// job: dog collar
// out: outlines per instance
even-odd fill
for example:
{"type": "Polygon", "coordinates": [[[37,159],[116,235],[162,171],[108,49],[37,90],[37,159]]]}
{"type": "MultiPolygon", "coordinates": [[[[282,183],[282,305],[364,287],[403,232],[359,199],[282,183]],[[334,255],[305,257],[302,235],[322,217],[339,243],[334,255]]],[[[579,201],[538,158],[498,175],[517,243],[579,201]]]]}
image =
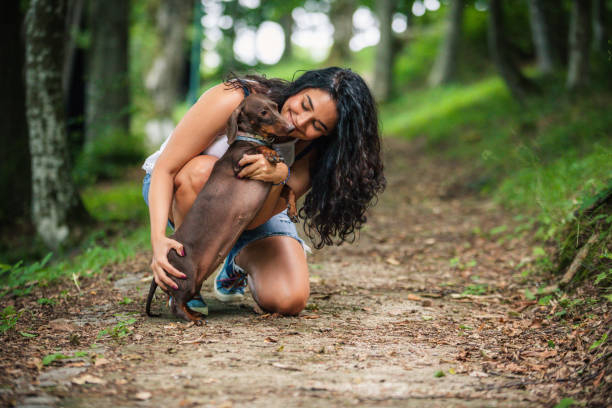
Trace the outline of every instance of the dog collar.
{"type": "Polygon", "coordinates": [[[236,138],[236,140],[240,140],[248,142],[256,143],[267,147],[271,147],[273,145],[272,144],[269,138],[265,138],[259,135],[251,133],[243,132],[238,132],[236,138]]]}

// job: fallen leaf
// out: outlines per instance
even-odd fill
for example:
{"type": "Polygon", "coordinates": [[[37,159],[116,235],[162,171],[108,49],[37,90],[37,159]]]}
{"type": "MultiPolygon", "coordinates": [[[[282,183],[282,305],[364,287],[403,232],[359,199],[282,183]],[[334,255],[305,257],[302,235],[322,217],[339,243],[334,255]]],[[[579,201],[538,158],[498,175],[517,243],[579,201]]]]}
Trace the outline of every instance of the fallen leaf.
{"type": "Polygon", "coordinates": [[[76,329],[75,325],[71,323],[68,319],[62,318],[58,319],[56,319],[49,322],[49,327],[54,330],[57,331],[67,331],[71,332],[75,330],[77,330],[76,329]]]}
{"type": "Polygon", "coordinates": [[[306,319],[316,319],[320,318],[320,315],[312,314],[314,315],[304,315],[303,318],[306,319]]]}
{"type": "Polygon", "coordinates": [[[267,337],[263,340],[266,342],[271,343],[276,343],[279,341],[271,337],[267,337]]]}
{"type": "Polygon", "coordinates": [[[122,355],[122,358],[126,360],[141,360],[144,358],[140,355],[135,353],[129,353],[131,354],[126,354],[122,355]]]}
{"type": "Polygon", "coordinates": [[[422,301],[422,298],[420,296],[413,294],[408,294],[407,296],[407,300],[414,301],[422,301]]]}
{"type": "Polygon", "coordinates": [[[94,366],[100,366],[108,364],[110,361],[108,359],[104,358],[96,358],[94,364],[94,366]]]}
{"type": "Polygon", "coordinates": [[[107,382],[106,380],[99,378],[89,374],[85,374],[83,375],[78,377],[72,378],[72,382],[78,385],[82,385],[86,383],[95,384],[105,385],[107,382]]]}
{"type": "Polygon", "coordinates": [[[178,343],[180,344],[196,344],[205,342],[204,335],[202,335],[202,336],[196,339],[190,340],[185,340],[178,343]]]}
{"type": "Polygon", "coordinates": [[[141,400],[146,400],[150,399],[152,395],[150,392],[143,391],[138,393],[135,396],[136,399],[141,400]]]}
{"type": "Polygon", "coordinates": [[[389,264],[397,266],[398,265],[400,265],[400,262],[396,259],[392,257],[388,257],[385,261],[389,264]]]}
{"type": "Polygon", "coordinates": [[[481,371],[473,371],[469,373],[469,376],[474,377],[482,378],[490,376],[488,374],[481,371]]]}
{"type": "Polygon", "coordinates": [[[598,387],[606,370],[605,369],[601,371],[601,372],[597,377],[593,383],[593,385],[595,388],[598,387]]]}
{"type": "Polygon", "coordinates": [[[300,371],[298,368],[280,363],[272,363],[272,366],[278,368],[289,371],[300,371]]]}

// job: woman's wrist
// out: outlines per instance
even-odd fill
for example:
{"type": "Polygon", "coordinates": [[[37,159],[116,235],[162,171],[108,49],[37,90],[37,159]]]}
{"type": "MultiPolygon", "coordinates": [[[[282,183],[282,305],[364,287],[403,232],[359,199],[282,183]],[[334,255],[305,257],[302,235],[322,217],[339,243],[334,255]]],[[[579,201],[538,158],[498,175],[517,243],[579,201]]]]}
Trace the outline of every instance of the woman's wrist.
{"type": "MultiPolygon", "coordinates": [[[[291,172],[289,166],[288,166],[284,163],[282,163],[286,169],[286,171],[285,171],[281,169],[280,173],[280,177],[277,182],[273,182],[274,187],[275,186],[282,185],[286,184],[286,183],[290,176],[291,172]]],[[[279,169],[280,165],[279,167],[277,163],[277,169],[279,169]]]]}

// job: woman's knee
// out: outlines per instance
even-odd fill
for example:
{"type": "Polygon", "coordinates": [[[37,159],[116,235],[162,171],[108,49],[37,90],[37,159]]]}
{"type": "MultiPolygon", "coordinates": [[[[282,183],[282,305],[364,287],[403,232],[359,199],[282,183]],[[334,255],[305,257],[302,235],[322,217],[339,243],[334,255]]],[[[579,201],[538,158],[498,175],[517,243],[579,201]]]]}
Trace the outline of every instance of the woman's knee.
{"type": "Polygon", "coordinates": [[[200,191],[208,179],[212,171],[214,165],[217,160],[217,157],[206,155],[201,155],[192,159],[183,166],[176,175],[174,179],[174,187],[175,193],[179,196],[186,193],[188,194],[197,193],[200,191]]]}
{"type": "Polygon", "coordinates": [[[262,294],[258,298],[259,305],[266,311],[272,313],[277,313],[282,315],[293,316],[298,315],[306,306],[309,296],[309,288],[301,288],[297,290],[278,290],[268,295],[262,294]]]}

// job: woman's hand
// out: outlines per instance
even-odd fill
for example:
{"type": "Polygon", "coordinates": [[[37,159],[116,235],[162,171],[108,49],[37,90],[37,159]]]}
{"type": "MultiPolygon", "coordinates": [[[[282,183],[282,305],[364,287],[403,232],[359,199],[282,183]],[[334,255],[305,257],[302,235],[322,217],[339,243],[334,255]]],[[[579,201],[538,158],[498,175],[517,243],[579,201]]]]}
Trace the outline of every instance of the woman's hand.
{"type": "Polygon", "coordinates": [[[179,271],[170,264],[167,257],[170,250],[174,249],[179,255],[184,256],[184,249],[182,244],[164,236],[152,241],[153,253],[153,258],[151,263],[151,267],[153,271],[155,282],[163,289],[168,291],[168,286],[178,290],[178,287],[166,273],[170,274],[178,278],[185,279],[186,275],[179,271]]]}
{"type": "Polygon", "coordinates": [[[245,178],[278,184],[284,181],[287,177],[289,169],[285,163],[272,164],[261,154],[247,155],[246,153],[238,163],[239,165],[244,167],[237,175],[238,178],[245,178]]]}

